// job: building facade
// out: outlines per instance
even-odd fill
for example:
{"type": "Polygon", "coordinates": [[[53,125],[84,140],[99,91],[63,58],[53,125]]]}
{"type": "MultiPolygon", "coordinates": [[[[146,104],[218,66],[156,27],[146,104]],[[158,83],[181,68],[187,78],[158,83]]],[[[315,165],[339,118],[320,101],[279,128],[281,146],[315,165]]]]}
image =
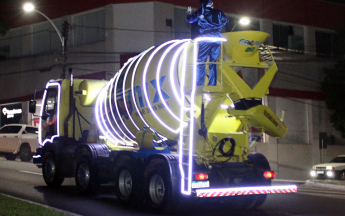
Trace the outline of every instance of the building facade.
{"type": "MultiPolygon", "coordinates": [[[[271,35],[266,44],[271,45],[279,70],[271,86],[269,95],[263,100],[278,116],[285,112],[284,118],[288,131],[285,137],[278,139],[265,136],[255,150],[264,153],[268,158],[272,168],[277,174],[277,178],[305,180],[309,175],[309,170],[313,164],[329,160],[339,154],[345,154],[345,141],[333,128],[330,122],[330,111],[326,108],[320,88],[324,78],[323,67],[333,67],[338,55],[336,30],[340,28],[345,18],[345,5],[328,1],[316,0],[299,1],[295,0],[243,0],[221,1],[214,0],[215,7],[222,10],[231,21],[224,31],[230,31],[242,16],[249,16],[252,22],[249,27],[236,26],[234,30],[258,30],[267,32],[271,35]],[[319,150],[320,133],[326,134],[328,145],[327,149],[319,150]]],[[[36,9],[50,17],[57,27],[61,29],[65,20],[69,23],[67,46],[67,68],[71,68],[75,76],[94,77],[101,79],[110,79],[126,60],[132,56],[168,40],[175,39],[190,38],[194,33],[194,27],[185,21],[186,7],[191,5],[195,11],[199,6],[199,1],[191,0],[134,1],[108,0],[99,1],[35,0],[36,9]]],[[[38,13],[25,14],[21,9],[22,1],[4,1],[1,5],[0,13],[12,26],[7,34],[0,37],[0,104],[24,103],[33,98],[34,92],[42,90],[48,80],[60,78],[62,73],[61,54],[61,42],[56,32],[50,23],[38,13]]],[[[252,81],[257,78],[248,73],[242,73],[243,78],[252,81]]],[[[33,124],[35,118],[29,117],[22,123],[33,124]]]]}

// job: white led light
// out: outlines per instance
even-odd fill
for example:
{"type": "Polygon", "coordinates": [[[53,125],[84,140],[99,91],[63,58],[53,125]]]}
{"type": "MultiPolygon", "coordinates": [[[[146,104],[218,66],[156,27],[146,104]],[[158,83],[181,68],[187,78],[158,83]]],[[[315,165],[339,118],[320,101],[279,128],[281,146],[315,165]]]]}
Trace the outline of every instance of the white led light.
{"type": "MultiPolygon", "coordinates": [[[[114,102],[117,113],[120,120],[125,129],[128,131],[131,136],[135,137],[130,131],[127,127],[123,120],[121,115],[120,114],[118,107],[117,100],[117,89],[118,81],[122,73],[123,68],[119,72],[114,85],[114,102]]],[[[110,107],[111,112],[114,119],[114,121],[118,127],[118,128],[122,133],[125,137],[133,142],[134,142],[131,138],[127,136],[127,134],[123,132],[120,126],[117,122],[115,116],[113,112],[111,100],[111,95],[109,95],[109,99],[110,107]]],[[[112,92],[112,89],[109,91],[112,92]]]]}
{"type": "Polygon", "coordinates": [[[156,113],[152,107],[151,103],[148,96],[148,90],[149,89],[145,88],[146,84],[146,77],[148,69],[149,66],[153,58],[160,49],[169,44],[176,42],[178,40],[173,40],[162,44],[153,51],[149,57],[144,68],[143,74],[142,81],[143,90],[146,102],[146,104],[150,110],[153,115],[160,124],[170,131],[177,134],[180,129],[179,128],[175,130],[173,129],[168,125],[163,122],[156,113]]]}
{"type": "MultiPolygon", "coordinates": [[[[184,49],[190,44],[190,40],[186,43],[177,50],[174,55],[172,61],[170,68],[170,74],[169,72],[170,78],[170,82],[173,92],[174,95],[177,100],[180,104],[182,107],[182,101],[180,97],[178,92],[181,92],[179,91],[178,91],[176,86],[174,80],[175,69],[176,61],[183,49],[184,49]]],[[[184,107],[185,110],[189,110],[189,108],[184,107]]],[[[178,77],[178,74],[177,75],[178,77]]]]}
{"type": "MultiPolygon", "coordinates": [[[[120,140],[113,135],[110,131],[106,124],[104,117],[105,112],[103,112],[103,101],[105,102],[107,97],[106,93],[113,79],[108,83],[107,84],[101,91],[98,97],[97,98],[95,108],[96,120],[98,127],[103,135],[107,138],[108,141],[115,144],[119,143],[123,145],[125,145],[125,143],[120,140]]],[[[115,133],[117,134],[116,130],[115,133]]]]}
{"type": "Polygon", "coordinates": [[[23,10],[27,12],[31,12],[31,11],[35,10],[35,6],[31,3],[27,2],[29,3],[24,3],[23,6],[23,10]]]}
{"type": "Polygon", "coordinates": [[[229,106],[225,104],[221,104],[220,107],[223,109],[228,109],[229,107],[229,106]]]}
{"type": "MultiPolygon", "coordinates": [[[[192,88],[190,98],[189,131],[189,145],[188,150],[189,148],[188,157],[188,188],[189,189],[185,190],[184,185],[184,175],[185,177],[183,166],[181,170],[182,162],[181,158],[179,162],[181,175],[181,193],[188,195],[192,194],[191,193],[192,185],[192,172],[193,168],[192,164],[194,147],[194,122],[195,102],[196,86],[197,74],[198,44],[200,41],[217,42],[225,42],[226,40],[225,38],[205,37],[201,37],[194,40],[193,55],[193,71],[192,88]]],[[[184,98],[184,82],[180,88],[181,98],[181,102],[184,101],[182,98],[184,98]]],[[[184,120],[184,114],[182,117],[183,107],[185,107],[181,105],[180,126],[184,120]]],[[[183,146],[183,139],[180,134],[180,146],[183,146]]],[[[181,82],[182,84],[182,80],[186,78],[182,77],[181,82]]],[[[183,148],[180,148],[179,151],[181,152],[183,148]]],[[[186,62],[183,67],[186,68],[186,62]]],[[[184,58],[187,58],[186,54],[184,58]]],[[[182,127],[181,132],[182,134],[182,127]]],[[[185,51],[186,53],[186,48],[185,51]]]]}
{"type": "MultiPolygon", "coordinates": [[[[162,65],[165,58],[168,53],[176,46],[182,43],[184,43],[187,41],[191,41],[188,39],[184,39],[186,40],[183,40],[176,42],[167,49],[165,51],[162,55],[162,56],[159,61],[157,68],[156,76],[157,86],[157,91],[159,95],[160,99],[168,112],[169,112],[172,117],[179,121],[181,119],[174,114],[170,108],[166,103],[164,97],[163,97],[160,85],[160,74],[162,65]]],[[[187,126],[187,124],[184,125],[187,126]]],[[[173,65],[175,64],[170,64],[173,65]]],[[[176,130],[178,130],[177,128],[176,130]]]]}
{"type": "MultiPolygon", "coordinates": [[[[135,76],[138,66],[141,61],[146,54],[154,48],[155,47],[152,47],[150,48],[144,52],[136,64],[134,69],[133,72],[131,83],[131,87],[132,91],[131,90],[132,95],[132,99],[133,103],[138,115],[139,115],[140,119],[142,120],[146,127],[150,127],[149,126],[146,122],[141,114],[136,101],[135,92],[134,84],[135,76]]],[[[145,88],[145,85],[142,87],[145,88]]]]}
{"type": "Polygon", "coordinates": [[[211,101],[211,97],[207,94],[204,94],[204,96],[207,101],[211,101]]]}
{"type": "Polygon", "coordinates": [[[315,172],[314,170],[310,172],[310,176],[312,177],[316,177],[317,175],[316,170],[315,172]]]}
{"type": "Polygon", "coordinates": [[[235,108],[235,105],[233,103],[229,106],[232,108],[235,108]]]}
{"type": "MultiPolygon", "coordinates": [[[[133,124],[137,130],[141,130],[140,129],[136,124],[131,116],[131,113],[129,111],[126,100],[126,96],[125,85],[127,78],[128,72],[129,74],[130,69],[135,61],[140,57],[143,53],[139,54],[138,56],[134,57],[126,71],[123,82],[123,97],[125,108],[130,120],[133,124]]],[[[135,136],[134,137],[135,139],[135,136]]]]}
{"type": "MultiPolygon", "coordinates": [[[[51,82],[53,83],[48,83],[46,86],[42,100],[43,102],[46,100],[48,88],[52,86],[57,86],[58,90],[57,101],[57,124],[56,126],[57,130],[57,134],[53,136],[49,139],[44,139],[46,140],[42,141],[42,133],[43,132],[39,133],[39,143],[42,147],[43,146],[48,142],[53,143],[54,138],[59,137],[60,135],[60,110],[61,92],[61,84],[57,82],[51,82]]],[[[42,119],[44,108],[45,107],[41,108],[40,115],[41,116],[39,126],[40,130],[42,130],[42,119]]]]}
{"type": "Polygon", "coordinates": [[[327,171],[326,174],[328,177],[333,177],[334,176],[334,172],[332,171],[327,171]]]}

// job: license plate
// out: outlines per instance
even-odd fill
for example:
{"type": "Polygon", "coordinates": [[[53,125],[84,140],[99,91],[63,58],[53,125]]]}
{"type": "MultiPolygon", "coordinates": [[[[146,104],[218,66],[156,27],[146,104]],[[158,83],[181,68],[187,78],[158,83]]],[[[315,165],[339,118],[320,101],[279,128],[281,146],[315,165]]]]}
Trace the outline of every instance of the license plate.
{"type": "Polygon", "coordinates": [[[204,188],[209,187],[209,181],[193,181],[192,184],[192,188],[204,188]]]}
{"type": "Polygon", "coordinates": [[[317,171],[317,174],[324,174],[324,171],[317,171]]]}

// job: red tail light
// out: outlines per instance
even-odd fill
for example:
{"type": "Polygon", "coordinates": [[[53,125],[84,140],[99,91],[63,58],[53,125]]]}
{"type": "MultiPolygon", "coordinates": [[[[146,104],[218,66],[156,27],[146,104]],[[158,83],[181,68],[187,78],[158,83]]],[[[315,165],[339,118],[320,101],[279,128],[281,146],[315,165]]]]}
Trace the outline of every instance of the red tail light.
{"type": "Polygon", "coordinates": [[[199,181],[207,180],[208,178],[208,174],[202,173],[197,174],[195,175],[195,179],[199,181]]]}
{"type": "Polygon", "coordinates": [[[266,179],[273,179],[275,177],[275,173],[272,171],[265,171],[264,174],[263,174],[266,179]]]}

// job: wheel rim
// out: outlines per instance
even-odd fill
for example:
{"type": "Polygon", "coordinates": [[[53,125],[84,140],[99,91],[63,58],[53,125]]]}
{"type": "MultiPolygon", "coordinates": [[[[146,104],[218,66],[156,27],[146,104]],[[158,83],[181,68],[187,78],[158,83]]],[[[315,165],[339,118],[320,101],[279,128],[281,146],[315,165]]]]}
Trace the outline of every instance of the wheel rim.
{"type": "Polygon", "coordinates": [[[48,158],[46,161],[45,166],[45,170],[44,168],[45,174],[45,175],[49,181],[52,181],[54,178],[56,169],[54,160],[52,158],[48,158]]]}
{"type": "Polygon", "coordinates": [[[88,187],[90,180],[90,170],[87,164],[83,163],[79,166],[78,173],[78,181],[81,187],[84,189],[88,187]]]}
{"type": "Polygon", "coordinates": [[[162,203],[164,198],[165,192],[165,187],[164,182],[160,175],[156,174],[151,178],[149,185],[149,192],[151,199],[154,203],[158,205],[162,203]]]}
{"type": "Polygon", "coordinates": [[[119,190],[121,194],[124,198],[128,198],[130,196],[132,189],[133,184],[131,175],[129,171],[125,169],[124,169],[120,172],[119,179],[119,190]]]}

